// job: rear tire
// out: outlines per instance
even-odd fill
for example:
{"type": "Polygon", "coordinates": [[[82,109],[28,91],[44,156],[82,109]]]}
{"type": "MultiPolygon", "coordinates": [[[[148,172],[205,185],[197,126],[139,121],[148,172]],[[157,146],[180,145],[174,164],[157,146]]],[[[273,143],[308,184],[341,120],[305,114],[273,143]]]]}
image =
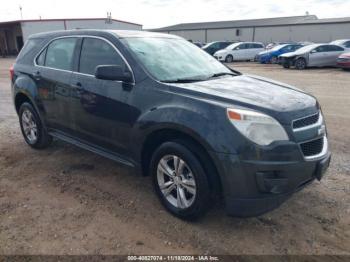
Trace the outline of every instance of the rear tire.
{"type": "Polygon", "coordinates": [[[33,148],[40,149],[48,147],[52,141],[52,136],[49,135],[40,118],[38,114],[31,104],[25,101],[20,107],[19,112],[19,119],[21,131],[26,143],[33,148]]]}
{"type": "Polygon", "coordinates": [[[231,55],[227,55],[225,59],[225,62],[228,63],[232,63],[233,61],[233,56],[231,55]]]}
{"type": "Polygon", "coordinates": [[[152,157],[150,167],[150,173],[155,191],[162,204],[169,212],[175,216],[185,220],[193,220],[198,218],[204,214],[210,206],[212,193],[209,184],[208,178],[204,168],[199,159],[181,142],[175,141],[173,142],[165,142],[155,151],[152,157]]]}

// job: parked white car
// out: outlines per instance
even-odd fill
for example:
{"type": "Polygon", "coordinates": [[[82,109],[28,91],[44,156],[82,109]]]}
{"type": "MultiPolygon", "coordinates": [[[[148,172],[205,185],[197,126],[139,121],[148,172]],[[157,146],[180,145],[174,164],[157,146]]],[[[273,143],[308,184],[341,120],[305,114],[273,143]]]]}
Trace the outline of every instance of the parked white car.
{"type": "Polygon", "coordinates": [[[337,40],[330,42],[330,44],[337,45],[338,45],[346,49],[346,50],[350,50],[350,39],[341,39],[337,40]]]}
{"type": "Polygon", "coordinates": [[[214,55],[214,57],[220,61],[226,62],[229,63],[234,61],[245,60],[254,60],[255,56],[260,52],[264,50],[264,46],[262,43],[256,42],[239,42],[228,46],[224,49],[217,51],[214,55]]]}

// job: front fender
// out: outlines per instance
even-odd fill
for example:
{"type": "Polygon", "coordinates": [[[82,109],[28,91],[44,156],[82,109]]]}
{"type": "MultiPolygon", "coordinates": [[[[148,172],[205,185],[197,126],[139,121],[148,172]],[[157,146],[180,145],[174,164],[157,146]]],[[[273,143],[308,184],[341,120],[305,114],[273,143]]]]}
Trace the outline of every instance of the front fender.
{"type": "Polygon", "coordinates": [[[224,141],[226,137],[224,133],[225,127],[220,126],[221,121],[218,118],[215,122],[216,115],[220,115],[214,110],[207,109],[204,111],[199,107],[190,108],[187,106],[170,105],[168,106],[163,106],[147,112],[141,115],[134,127],[131,136],[134,140],[131,144],[135,153],[138,147],[139,148],[150,134],[156,131],[164,129],[169,129],[179,131],[190,136],[202,144],[208,151],[212,151],[229,153],[229,149],[225,146],[226,142],[224,141]],[[136,144],[134,139],[136,139],[136,144]]]}

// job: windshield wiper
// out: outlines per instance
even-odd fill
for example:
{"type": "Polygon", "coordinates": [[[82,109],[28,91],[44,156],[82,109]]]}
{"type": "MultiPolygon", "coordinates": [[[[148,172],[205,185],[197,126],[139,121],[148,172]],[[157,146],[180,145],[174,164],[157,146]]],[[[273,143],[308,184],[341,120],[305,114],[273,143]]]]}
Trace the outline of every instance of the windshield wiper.
{"type": "Polygon", "coordinates": [[[210,76],[209,78],[214,78],[226,75],[236,76],[238,75],[230,72],[222,72],[220,73],[216,73],[210,76]]]}
{"type": "Polygon", "coordinates": [[[164,80],[161,82],[168,83],[187,83],[196,82],[203,81],[206,79],[192,78],[181,78],[177,79],[169,80],[164,80]]]}

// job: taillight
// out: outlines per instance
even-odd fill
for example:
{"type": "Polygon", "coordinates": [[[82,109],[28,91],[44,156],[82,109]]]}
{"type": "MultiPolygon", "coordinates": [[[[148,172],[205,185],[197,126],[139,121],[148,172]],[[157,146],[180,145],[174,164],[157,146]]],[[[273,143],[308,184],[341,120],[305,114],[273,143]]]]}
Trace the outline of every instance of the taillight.
{"type": "Polygon", "coordinates": [[[9,70],[10,72],[10,77],[12,81],[14,77],[14,68],[12,65],[9,70]]]}

